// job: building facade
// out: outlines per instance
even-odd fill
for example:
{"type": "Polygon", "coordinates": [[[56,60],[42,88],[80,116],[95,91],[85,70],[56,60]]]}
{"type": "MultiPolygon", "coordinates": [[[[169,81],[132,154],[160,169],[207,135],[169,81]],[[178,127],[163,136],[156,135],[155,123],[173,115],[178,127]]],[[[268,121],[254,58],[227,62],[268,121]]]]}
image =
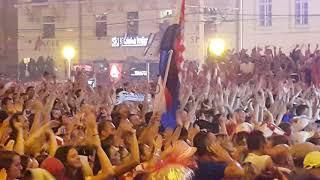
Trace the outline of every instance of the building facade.
{"type": "Polygon", "coordinates": [[[288,52],[293,49],[296,44],[302,45],[306,48],[308,43],[310,43],[313,49],[320,40],[320,13],[319,9],[320,5],[320,1],[316,0],[247,0],[243,0],[243,44],[244,48],[251,49],[254,45],[262,47],[266,45],[281,47],[284,51],[288,52]]]}
{"type": "Polygon", "coordinates": [[[0,72],[9,75],[15,75],[16,73],[18,59],[17,46],[17,27],[18,23],[17,18],[17,11],[15,7],[16,1],[14,0],[1,0],[0,3],[0,61],[1,65],[0,68],[0,72]]]}
{"type": "MultiPolygon", "coordinates": [[[[135,62],[158,61],[158,54],[159,34],[163,33],[166,27],[175,20],[178,1],[170,0],[135,0],[131,1],[121,0],[112,0],[108,1],[100,0],[21,0],[17,3],[18,17],[18,38],[19,62],[25,58],[52,57],[55,61],[58,70],[64,69],[65,61],[62,55],[63,46],[69,45],[75,47],[77,53],[73,63],[85,63],[99,60],[131,62],[135,62]]],[[[186,0],[185,46],[186,44],[185,59],[203,62],[207,54],[207,45],[210,38],[219,37],[225,39],[227,48],[238,50],[242,48],[251,49],[255,46],[263,47],[267,45],[280,47],[288,53],[296,44],[306,44],[311,43],[313,47],[317,44],[320,37],[320,14],[317,8],[320,4],[320,0],[220,0],[216,1],[208,0],[186,0]]]]}
{"type": "MultiPolygon", "coordinates": [[[[123,0],[112,0],[108,1],[100,0],[67,0],[63,1],[55,0],[20,0],[17,6],[19,19],[18,24],[19,40],[18,38],[19,61],[30,58],[36,59],[41,56],[45,57],[52,57],[55,61],[58,71],[65,69],[65,62],[62,53],[63,47],[67,45],[75,47],[77,53],[72,63],[88,63],[98,60],[105,60],[111,62],[125,61],[130,62],[135,61],[139,62],[154,61],[158,61],[159,57],[157,52],[161,34],[163,33],[168,25],[176,20],[178,2],[171,0],[150,0],[146,1],[140,0],[129,1],[123,0]]],[[[185,54],[186,60],[192,60],[203,61],[205,56],[204,33],[205,24],[203,20],[203,16],[200,12],[200,7],[204,0],[187,0],[185,32],[185,42],[187,50],[185,54]]]]}

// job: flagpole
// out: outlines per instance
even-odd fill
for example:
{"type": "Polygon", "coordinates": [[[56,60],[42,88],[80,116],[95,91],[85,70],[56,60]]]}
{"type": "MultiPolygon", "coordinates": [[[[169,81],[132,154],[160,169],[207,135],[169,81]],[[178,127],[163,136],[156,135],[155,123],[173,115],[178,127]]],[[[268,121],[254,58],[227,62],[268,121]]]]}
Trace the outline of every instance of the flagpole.
{"type": "Polygon", "coordinates": [[[159,77],[158,82],[159,92],[157,92],[153,105],[153,113],[154,113],[158,112],[163,113],[164,109],[161,108],[163,104],[164,102],[165,104],[165,97],[160,97],[165,94],[164,93],[164,92],[168,77],[171,61],[172,60],[173,50],[171,50],[168,52],[169,54],[166,67],[165,75],[163,80],[162,82],[161,77],[159,77]]]}
{"type": "Polygon", "coordinates": [[[169,53],[167,64],[166,70],[163,83],[164,87],[167,83],[167,80],[170,67],[173,53],[173,50],[171,50],[167,53],[169,53]]]}

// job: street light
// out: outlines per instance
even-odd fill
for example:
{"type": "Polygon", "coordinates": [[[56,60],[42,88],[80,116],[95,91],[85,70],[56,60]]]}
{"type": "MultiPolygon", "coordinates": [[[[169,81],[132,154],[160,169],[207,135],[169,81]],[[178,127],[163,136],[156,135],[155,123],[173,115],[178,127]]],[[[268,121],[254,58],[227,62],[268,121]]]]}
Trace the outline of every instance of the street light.
{"type": "Polygon", "coordinates": [[[68,61],[68,78],[70,81],[71,77],[71,60],[74,58],[75,54],[75,49],[73,47],[69,46],[65,46],[63,49],[63,54],[64,58],[68,61]]]}
{"type": "Polygon", "coordinates": [[[29,77],[30,73],[29,74],[28,66],[31,60],[31,58],[23,58],[23,62],[25,65],[25,72],[24,70],[25,74],[24,73],[25,77],[29,77]]]}
{"type": "Polygon", "coordinates": [[[209,46],[208,48],[210,55],[218,56],[218,57],[222,56],[225,51],[225,41],[223,39],[219,38],[216,38],[209,41],[209,46]]]}

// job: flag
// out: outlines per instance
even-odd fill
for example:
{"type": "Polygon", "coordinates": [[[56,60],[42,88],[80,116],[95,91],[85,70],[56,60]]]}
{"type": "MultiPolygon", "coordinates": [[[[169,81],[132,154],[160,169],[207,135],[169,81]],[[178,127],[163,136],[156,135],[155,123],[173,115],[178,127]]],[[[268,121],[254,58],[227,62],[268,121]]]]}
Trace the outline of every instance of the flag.
{"type": "Polygon", "coordinates": [[[158,83],[160,88],[159,92],[155,98],[155,102],[158,103],[157,106],[158,109],[164,109],[161,119],[161,124],[163,128],[176,128],[176,112],[179,106],[179,92],[180,84],[178,74],[179,74],[180,66],[183,60],[183,53],[184,49],[183,40],[183,36],[185,4],[185,0],[181,0],[181,5],[179,23],[177,24],[170,25],[166,30],[161,41],[160,47],[160,51],[159,74],[160,74],[158,83]]]}

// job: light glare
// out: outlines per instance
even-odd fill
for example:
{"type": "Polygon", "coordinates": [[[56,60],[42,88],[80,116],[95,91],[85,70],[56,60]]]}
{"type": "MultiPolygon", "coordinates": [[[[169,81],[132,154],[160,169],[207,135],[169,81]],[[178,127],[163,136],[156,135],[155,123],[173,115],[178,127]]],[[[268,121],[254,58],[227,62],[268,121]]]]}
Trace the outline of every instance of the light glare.
{"type": "Polygon", "coordinates": [[[63,55],[65,59],[70,60],[74,58],[75,54],[75,49],[74,48],[70,46],[65,46],[67,47],[64,47],[63,51],[63,55]]]}
{"type": "Polygon", "coordinates": [[[212,54],[216,56],[220,56],[224,53],[225,49],[225,41],[223,39],[219,38],[216,38],[209,41],[209,50],[210,54],[212,54]]]}

